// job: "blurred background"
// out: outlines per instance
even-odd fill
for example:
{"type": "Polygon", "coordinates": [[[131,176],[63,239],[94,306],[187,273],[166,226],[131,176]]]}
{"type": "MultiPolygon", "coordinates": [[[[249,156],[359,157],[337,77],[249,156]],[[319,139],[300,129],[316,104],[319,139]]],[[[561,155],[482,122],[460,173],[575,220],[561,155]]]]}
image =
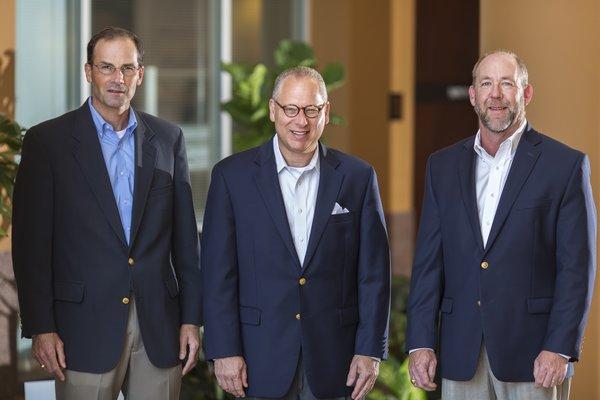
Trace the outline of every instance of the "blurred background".
{"type": "MultiPolygon", "coordinates": [[[[467,97],[472,67],[481,53],[498,48],[512,49],[525,60],[535,92],[527,117],[536,129],[589,154],[596,199],[600,189],[600,8],[599,0],[504,0],[169,0],[0,0],[0,113],[26,128],[80,106],[90,93],[83,72],[86,45],[92,33],[112,24],[135,31],[145,41],[145,79],[134,100],[134,107],[175,122],[184,129],[200,230],[211,167],[220,159],[252,143],[248,135],[256,134],[256,140],[264,140],[265,120],[248,120],[248,113],[264,106],[274,74],[288,63],[301,61],[327,72],[332,110],[339,118],[325,130],[324,139],[330,145],[368,160],[377,170],[388,225],[395,278],[391,338],[392,360],[382,364],[382,373],[372,399],[426,399],[407,385],[404,368],[404,305],[423,188],[425,160],[431,152],[477,132],[477,122],[467,97]],[[260,103],[247,105],[239,88],[246,83],[260,94],[260,103]]],[[[30,340],[20,339],[16,294],[10,256],[10,238],[0,240],[0,399],[24,399],[23,382],[49,379],[29,356],[30,340]]],[[[600,322],[596,295],[588,325],[582,360],[576,367],[571,399],[599,399],[600,322]]],[[[202,361],[192,375],[185,379],[182,399],[224,398],[211,378],[210,366],[202,361]]]]}

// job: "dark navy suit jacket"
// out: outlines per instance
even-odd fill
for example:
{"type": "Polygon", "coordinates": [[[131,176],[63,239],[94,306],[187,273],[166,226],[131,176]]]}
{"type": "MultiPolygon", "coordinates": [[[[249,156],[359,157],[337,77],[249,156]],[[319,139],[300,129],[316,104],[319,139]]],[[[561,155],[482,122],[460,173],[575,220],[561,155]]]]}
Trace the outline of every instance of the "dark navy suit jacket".
{"type": "Polygon", "coordinates": [[[482,242],[474,182],[475,165],[474,136],[433,154],[428,161],[425,194],[413,269],[408,311],[407,349],[427,347],[436,349],[440,360],[442,377],[460,382],[473,378],[483,340],[493,373],[501,381],[533,381],[533,363],[542,349],[567,355],[574,361],[579,358],[595,274],[596,213],[592,198],[587,158],[581,153],[537,132],[528,126],[520,141],[502,193],[486,246],[482,242]]]}
{"type": "Polygon", "coordinates": [[[101,374],[115,367],[123,350],[129,306],[122,301],[134,293],[143,342],[150,360],[157,367],[171,367],[179,363],[179,327],[184,323],[200,325],[201,321],[201,276],[199,268],[199,246],[183,134],[177,126],[144,113],[136,113],[138,125],[135,131],[135,159],[136,163],[130,245],[126,241],[95,126],[87,102],[81,108],[31,128],[25,136],[21,161],[14,190],[13,229],[12,239],[14,268],[18,289],[23,337],[56,331],[64,343],[67,369],[101,374]]]}
{"type": "Polygon", "coordinates": [[[390,273],[389,252],[385,225],[375,172],[372,167],[360,160],[320,145],[320,178],[313,222],[304,263],[300,264],[291,236],[277,174],[272,140],[259,147],[231,156],[214,166],[205,213],[202,240],[202,260],[205,327],[204,346],[207,359],[243,355],[248,367],[249,397],[283,397],[290,387],[301,353],[311,391],[318,397],[348,396],[351,391],[345,384],[353,354],[385,358],[387,354],[387,338],[390,291],[390,273]],[[331,215],[336,202],[350,213],[331,215]]]}

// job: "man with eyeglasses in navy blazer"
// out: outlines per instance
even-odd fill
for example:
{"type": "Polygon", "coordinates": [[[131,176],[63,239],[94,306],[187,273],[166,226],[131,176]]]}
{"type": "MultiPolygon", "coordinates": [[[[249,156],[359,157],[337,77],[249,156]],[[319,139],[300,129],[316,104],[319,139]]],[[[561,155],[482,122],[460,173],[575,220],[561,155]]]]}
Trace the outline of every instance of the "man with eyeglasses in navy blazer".
{"type": "Polygon", "coordinates": [[[264,145],[229,157],[214,166],[205,213],[202,241],[202,259],[205,326],[204,347],[206,357],[214,360],[215,372],[221,388],[237,397],[297,399],[356,399],[365,397],[377,378],[380,359],[387,357],[387,339],[390,293],[390,259],[384,218],[375,172],[371,166],[360,160],[324,146],[319,140],[328,121],[330,106],[322,76],[316,71],[305,66],[286,70],[277,78],[269,104],[270,118],[275,124],[276,135],[264,145]]]}
{"type": "Polygon", "coordinates": [[[25,136],[21,162],[15,184],[12,239],[14,267],[18,290],[23,337],[33,337],[32,352],[43,369],[55,375],[57,399],[116,399],[121,388],[127,398],[160,399],[178,399],[182,373],[186,373],[196,364],[201,318],[199,243],[183,134],[180,128],[166,121],[133,109],[129,104],[144,75],[142,42],[134,33],[113,26],[96,33],[89,42],[85,73],[93,94],[79,109],[31,128],[25,136]]]}

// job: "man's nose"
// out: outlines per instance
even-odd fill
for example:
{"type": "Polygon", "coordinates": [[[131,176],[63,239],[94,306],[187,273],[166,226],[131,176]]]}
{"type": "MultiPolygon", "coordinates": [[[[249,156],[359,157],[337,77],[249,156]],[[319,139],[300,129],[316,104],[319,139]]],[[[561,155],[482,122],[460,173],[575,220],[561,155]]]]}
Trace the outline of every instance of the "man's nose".
{"type": "Polygon", "coordinates": [[[295,120],[298,124],[302,126],[306,126],[308,123],[308,119],[305,114],[304,110],[301,109],[298,114],[295,118],[295,120]]]}
{"type": "Polygon", "coordinates": [[[500,85],[500,83],[496,83],[498,84],[493,84],[492,87],[491,96],[495,98],[500,98],[502,97],[502,93],[500,85]]]}
{"type": "Polygon", "coordinates": [[[122,70],[118,68],[116,68],[115,71],[112,76],[114,81],[121,83],[124,82],[124,75],[122,70]]]}

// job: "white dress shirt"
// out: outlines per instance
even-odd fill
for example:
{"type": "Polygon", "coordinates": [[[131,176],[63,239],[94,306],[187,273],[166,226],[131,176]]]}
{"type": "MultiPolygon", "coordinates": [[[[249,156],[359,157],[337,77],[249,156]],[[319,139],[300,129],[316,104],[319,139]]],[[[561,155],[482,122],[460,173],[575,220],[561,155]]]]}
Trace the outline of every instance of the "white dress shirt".
{"type": "Polygon", "coordinates": [[[281,152],[277,135],[275,135],[273,141],[275,159],[279,182],[292,238],[301,266],[305,257],[313,220],[320,175],[320,164],[318,148],[316,149],[312,158],[307,166],[303,167],[292,167],[287,164],[281,152]]]}
{"type": "Polygon", "coordinates": [[[489,155],[481,145],[481,131],[477,132],[474,144],[474,150],[477,155],[475,177],[477,202],[481,233],[484,247],[486,245],[499,202],[517,147],[527,122],[525,120],[518,129],[508,138],[501,143],[498,150],[494,156],[489,155]]]}

